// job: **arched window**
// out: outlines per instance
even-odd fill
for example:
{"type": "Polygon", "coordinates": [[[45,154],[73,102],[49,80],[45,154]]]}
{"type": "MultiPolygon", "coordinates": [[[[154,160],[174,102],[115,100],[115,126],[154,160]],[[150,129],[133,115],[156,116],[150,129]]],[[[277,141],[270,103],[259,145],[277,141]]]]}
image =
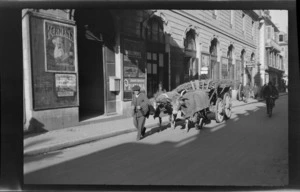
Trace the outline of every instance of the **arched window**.
{"type": "Polygon", "coordinates": [[[232,80],[234,80],[234,74],[235,76],[234,72],[233,57],[233,50],[234,48],[232,44],[228,47],[227,58],[228,56],[228,62],[229,74],[229,78],[232,80]]]}
{"type": "Polygon", "coordinates": [[[189,81],[193,79],[198,79],[198,71],[199,67],[198,66],[198,62],[196,58],[196,48],[195,35],[195,31],[192,29],[191,29],[186,33],[185,44],[184,42],[185,50],[184,71],[184,81],[189,81]]]}
{"type": "Polygon", "coordinates": [[[146,30],[146,39],[152,41],[163,43],[165,42],[165,38],[163,29],[163,25],[161,21],[158,18],[154,17],[149,20],[148,23],[146,30]]]}
{"type": "Polygon", "coordinates": [[[251,61],[254,61],[255,59],[255,54],[253,52],[251,55],[251,61]]]}
{"type": "Polygon", "coordinates": [[[210,64],[210,77],[213,79],[219,79],[220,77],[219,78],[220,74],[219,76],[220,68],[219,70],[220,66],[218,61],[217,63],[217,53],[218,55],[217,49],[218,41],[215,37],[211,42],[210,51],[211,56],[210,59],[211,57],[210,64]]]}
{"type": "Polygon", "coordinates": [[[210,54],[216,56],[217,56],[217,40],[215,37],[211,42],[210,50],[210,54]]]}
{"type": "Polygon", "coordinates": [[[192,30],[190,30],[186,35],[186,49],[192,50],[196,50],[195,36],[195,32],[192,30]]]}

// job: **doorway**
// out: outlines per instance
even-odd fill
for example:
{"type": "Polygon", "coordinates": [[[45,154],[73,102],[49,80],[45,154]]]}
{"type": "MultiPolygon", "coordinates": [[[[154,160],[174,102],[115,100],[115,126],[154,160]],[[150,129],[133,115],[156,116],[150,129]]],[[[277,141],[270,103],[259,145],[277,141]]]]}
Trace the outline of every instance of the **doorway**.
{"type": "Polygon", "coordinates": [[[113,20],[109,11],[85,10],[75,10],[75,20],[77,25],[78,59],[79,92],[79,121],[81,121],[107,114],[107,76],[106,69],[107,59],[106,52],[108,45],[112,46],[112,39],[114,39],[114,31],[113,20]]]}

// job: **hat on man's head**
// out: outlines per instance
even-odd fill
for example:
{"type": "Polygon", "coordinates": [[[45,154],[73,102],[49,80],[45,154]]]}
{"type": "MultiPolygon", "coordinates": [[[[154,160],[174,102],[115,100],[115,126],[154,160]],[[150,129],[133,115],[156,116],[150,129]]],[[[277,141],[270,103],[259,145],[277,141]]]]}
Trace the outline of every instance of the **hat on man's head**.
{"type": "Polygon", "coordinates": [[[137,85],[135,85],[132,89],[132,91],[140,91],[140,87],[137,85]]]}

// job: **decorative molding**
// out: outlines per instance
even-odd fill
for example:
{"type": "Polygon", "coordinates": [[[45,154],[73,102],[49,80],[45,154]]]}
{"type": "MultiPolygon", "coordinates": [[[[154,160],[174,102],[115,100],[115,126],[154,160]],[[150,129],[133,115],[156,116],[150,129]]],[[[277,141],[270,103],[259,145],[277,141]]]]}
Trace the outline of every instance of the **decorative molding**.
{"type": "Polygon", "coordinates": [[[253,48],[256,48],[257,46],[253,41],[253,43],[246,41],[243,37],[241,38],[231,34],[230,32],[221,30],[221,29],[193,15],[183,10],[171,10],[175,13],[180,14],[180,15],[188,18],[194,21],[199,24],[214,30],[223,35],[225,35],[237,41],[253,48]]]}

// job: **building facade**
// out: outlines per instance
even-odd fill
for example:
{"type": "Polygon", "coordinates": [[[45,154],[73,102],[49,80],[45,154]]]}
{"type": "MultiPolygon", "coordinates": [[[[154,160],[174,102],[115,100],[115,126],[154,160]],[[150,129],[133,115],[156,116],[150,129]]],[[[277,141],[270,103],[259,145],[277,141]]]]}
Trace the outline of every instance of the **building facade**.
{"type": "MultiPolygon", "coordinates": [[[[286,61],[287,57],[282,50],[282,48],[279,42],[279,38],[281,38],[281,33],[277,27],[272,21],[268,11],[261,11],[260,24],[260,62],[260,69],[262,84],[266,84],[270,81],[276,86],[278,90],[282,90],[282,81],[286,70],[283,64],[288,61],[286,61]]],[[[287,43],[286,46],[287,49],[287,43]]]]}
{"type": "Polygon", "coordinates": [[[168,92],[183,83],[195,79],[227,79],[236,80],[244,84],[254,85],[260,69],[261,55],[258,48],[261,42],[260,11],[238,10],[96,10],[23,10],[23,11],[24,91],[24,100],[25,118],[24,129],[27,130],[31,127],[40,126],[48,130],[59,129],[76,125],[84,121],[95,117],[106,118],[118,116],[130,116],[130,108],[132,96],[131,87],[139,84],[151,99],[158,88],[160,82],[168,92]]]}
{"type": "MultiPolygon", "coordinates": [[[[288,37],[287,33],[281,32],[279,34],[279,39],[278,37],[279,41],[278,42],[281,48],[281,52],[283,59],[283,69],[284,67],[283,82],[286,87],[288,84],[288,37]]],[[[284,90],[287,91],[287,90],[288,89],[284,90]]]]}

